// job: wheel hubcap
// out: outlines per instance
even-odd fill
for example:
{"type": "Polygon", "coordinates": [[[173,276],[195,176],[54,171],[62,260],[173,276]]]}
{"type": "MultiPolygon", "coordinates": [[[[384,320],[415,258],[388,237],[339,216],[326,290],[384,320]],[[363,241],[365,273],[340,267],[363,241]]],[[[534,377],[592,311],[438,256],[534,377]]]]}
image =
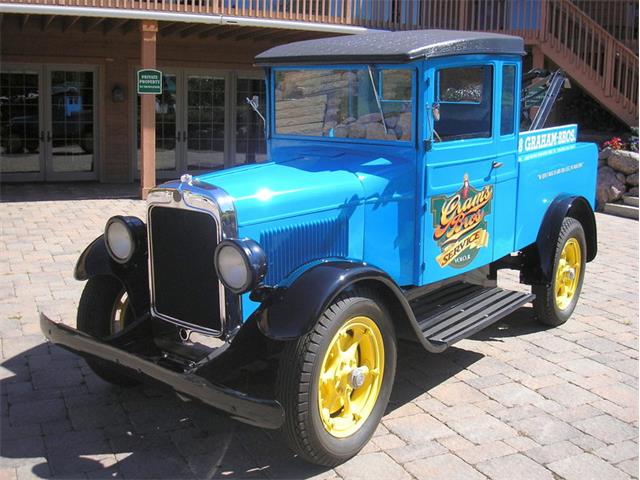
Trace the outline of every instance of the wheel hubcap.
{"type": "Polygon", "coordinates": [[[110,332],[112,335],[121,332],[127,321],[127,316],[129,305],[129,298],[126,290],[123,290],[117,297],[112,310],[110,326],[110,332]]]}
{"type": "Polygon", "coordinates": [[[558,309],[563,310],[569,307],[577,291],[580,274],[581,264],[581,250],[580,245],[576,238],[570,238],[563,247],[557,267],[554,282],[555,303],[558,309]]]}
{"type": "Polygon", "coordinates": [[[342,326],[333,338],[326,352],[321,366],[318,384],[318,406],[323,425],[327,432],[336,437],[346,437],[356,432],[366,420],[375,406],[381,388],[384,365],[384,346],[381,333],[374,321],[367,317],[359,316],[351,319],[342,326]]]}

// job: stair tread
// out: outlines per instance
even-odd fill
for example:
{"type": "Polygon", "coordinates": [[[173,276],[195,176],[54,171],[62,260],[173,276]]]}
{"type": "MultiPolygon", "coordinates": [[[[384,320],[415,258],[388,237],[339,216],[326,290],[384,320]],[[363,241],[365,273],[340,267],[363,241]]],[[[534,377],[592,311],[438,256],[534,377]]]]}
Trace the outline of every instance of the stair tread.
{"type": "Polygon", "coordinates": [[[462,284],[454,284],[416,299],[412,304],[419,325],[425,338],[433,343],[450,345],[457,341],[470,336],[514,311],[535,297],[531,294],[513,291],[495,287],[483,287],[478,285],[462,284]],[[448,293],[439,290],[450,290],[448,293]]]}

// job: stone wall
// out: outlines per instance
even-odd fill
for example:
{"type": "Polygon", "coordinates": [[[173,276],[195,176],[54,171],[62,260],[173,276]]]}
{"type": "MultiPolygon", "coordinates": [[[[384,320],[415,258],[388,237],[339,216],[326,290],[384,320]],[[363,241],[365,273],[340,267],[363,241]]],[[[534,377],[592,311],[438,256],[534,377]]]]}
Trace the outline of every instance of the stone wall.
{"type": "Polygon", "coordinates": [[[615,202],[621,199],[624,194],[628,195],[638,197],[638,184],[639,156],[637,152],[626,151],[622,150],[613,150],[608,147],[599,152],[599,157],[597,187],[597,200],[600,207],[607,203],[615,202]]]}

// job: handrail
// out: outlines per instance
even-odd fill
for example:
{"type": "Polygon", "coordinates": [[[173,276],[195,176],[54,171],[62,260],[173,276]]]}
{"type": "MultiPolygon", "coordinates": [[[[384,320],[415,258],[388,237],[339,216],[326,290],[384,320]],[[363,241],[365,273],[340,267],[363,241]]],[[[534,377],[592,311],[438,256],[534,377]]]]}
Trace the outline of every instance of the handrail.
{"type": "Polygon", "coordinates": [[[546,40],[551,48],[570,58],[578,69],[572,73],[585,79],[599,83],[605,97],[612,97],[630,112],[638,112],[637,88],[638,56],[586,14],[568,0],[546,0],[546,22],[544,30],[543,44],[546,40]]]}

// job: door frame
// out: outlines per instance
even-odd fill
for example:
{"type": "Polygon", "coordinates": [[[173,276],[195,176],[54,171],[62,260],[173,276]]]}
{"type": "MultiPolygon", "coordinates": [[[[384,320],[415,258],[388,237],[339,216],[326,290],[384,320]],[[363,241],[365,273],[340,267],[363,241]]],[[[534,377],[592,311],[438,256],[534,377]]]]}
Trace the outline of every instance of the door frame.
{"type": "MultiPolygon", "coordinates": [[[[38,111],[38,128],[41,133],[45,130],[45,126],[44,101],[41,100],[46,97],[44,93],[45,84],[44,79],[44,65],[40,64],[26,63],[12,63],[8,64],[3,64],[0,69],[1,73],[7,73],[30,70],[38,74],[38,90],[39,94],[38,111]]],[[[39,136],[39,150],[38,154],[39,160],[39,172],[22,172],[0,173],[0,181],[5,182],[20,182],[45,181],[45,144],[39,136]]]]}
{"type": "Polygon", "coordinates": [[[481,190],[490,185],[495,195],[495,177],[492,165],[497,155],[498,140],[495,135],[496,121],[496,78],[500,62],[489,56],[480,54],[430,60],[424,64],[423,82],[426,82],[422,108],[425,113],[422,137],[429,140],[435,123],[431,109],[432,105],[437,103],[437,72],[442,69],[487,66],[492,67],[491,80],[491,122],[490,137],[480,137],[433,142],[430,149],[424,153],[421,165],[424,184],[424,189],[420,199],[426,210],[422,223],[421,265],[425,268],[420,272],[422,284],[444,279],[473,270],[494,261],[493,251],[494,233],[496,220],[495,200],[492,196],[490,204],[491,211],[487,220],[488,244],[478,250],[468,263],[455,267],[450,264],[443,266],[437,264],[436,257],[445,251],[433,237],[434,223],[432,207],[434,199],[444,198],[449,199],[463,187],[463,180],[469,180],[471,187],[481,190]],[[437,185],[432,184],[432,177],[443,181],[437,185]],[[451,177],[452,172],[456,172],[456,177],[451,177]]]}
{"type": "MultiPolygon", "coordinates": [[[[236,154],[236,142],[235,133],[237,129],[237,106],[235,101],[237,94],[237,82],[239,78],[248,79],[257,79],[265,81],[266,80],[264,70],[237,70],[232,73],[232,95],[230,95],[231,101],[230,111],[231,119],[230,125],[231,135],[230,144],[229,167],[235,166],[236,154]]],[[[268,93],[265,87],[265,98],[260,100],[266,104],[268,93]]],[[[265,136],[265,142],[267,141],[266,134],[265,136]]],[[[226,165],[225,168],[229,168],[226,165]]]]}
{"type": "Polygon", "coordinates": [[[40,168],[39,172],[21,173],[2,173],[0,179],[3,182],[66,181],[98,180],[102,165],[100,151],[100,90],[101,86],[100,79],[101,70],[99,65],[66,64],[57,63],[47,64],[21,63],[17,62],[2,65],[0,71],[5,72],[32,70],[39,75],[38,84],[40,101],[38,106],[39,124],[40,133],[45,135],[52,130],[51,102],[47,100],[51,98],[51,71],[89,71],[93,73],[93,126],[94,132],[93,170],[89,172],[53,172],[52,165],[51,145],[40,137],[39,144],[39,162],[40,168]]]}
{"type": "MultiPolygon", "coordinates": [[[[67,181],[98,180],[100,173],[101,164],[100,160],[100,132],[99,119],[100,119],[98,102],[100,97],[100,67],[95,65],[61,64],[48,64],[44,66],[44,78],[47,90],[47,100],[50,96],[51,92],[51,75],[53,71],[68,71],[89,72],[93,73],[93,145],[93,169],[89,172],[53,172],[53,157],[52,152],[53,146],[51,142],[46,142],[45,153],[45,181],[67,181]]],[[[51,102],[47,102],[44,108],[45,112],[45,127],[47,132],[53,132],[52,124],[53,120],[51,108],[51,102]]]]}
{"type": "MultiPolygon", "coordinates": [[[[163,66],[158,68],[164,73],[176,74],[176,86],[178,93],[176,100],[177,110],[176,131],[186,130],[188,125],[188,113],[186,104],[187,98],[187,75],[192,74],[208,75],[225,79],[225,104],[224,169],[235,166],[236,149],[235,142],[236,112],[237,79],[242,78],[258,79],[265,80],[264,71],[187,67],[182,66],[176,67],[167,67],[163,66]]],[[[131,179],[140,180],[140,172],[137,165],[138,157],[138,121],[137,112],[138,96],[136,92],[135,99],[131,104],[131,138],[133,139],[131,151],[131,179]]],[[[202,173],[202,171],[188,171],[187,166],[186,148],[181,140],[176,146],[176,170],[168,171],[162,171],[160,176],[156,170],[156,179],[163,180],[179,177],[183,173],[202,173]]],[[[132,86],[131,91],[135,92],[136,78],[136,73],[140,66],[133,65],[131,75],[132,86]]]]}
{"type": "MultiPolygon", "coordinates": [[[[233,72],[226,69],[181,68],[181,72],[183,79],[183,94],[185,99],[184,106],[182,113],[182,124],[184,132],[188,130],[188,75],[207,75],[216,78],[222,78],[225,82],[225,98],[224,105],[225,115],[224,124],[223,169],[230,167],[229,161],[233,158],[230,154],[233,142],[232,141],[232,131],[230,123],[230,113],[234,106],[231,100],[234,98],[235,86],[233,80],[233,72]]],[[[188,170],[188,135],[187,133],[187,142],[182,142],[181,148],[182,152],[181,167],[184,173],[203,173],[199,170],[188,170]]]]}

